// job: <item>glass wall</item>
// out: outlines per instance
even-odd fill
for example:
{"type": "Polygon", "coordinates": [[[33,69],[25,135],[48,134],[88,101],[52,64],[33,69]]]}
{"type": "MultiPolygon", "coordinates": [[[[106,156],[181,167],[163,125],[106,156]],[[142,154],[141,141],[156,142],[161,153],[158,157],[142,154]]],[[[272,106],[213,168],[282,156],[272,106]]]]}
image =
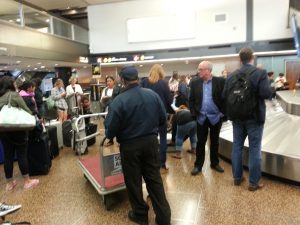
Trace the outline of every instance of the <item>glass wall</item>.
{"type": "Polygon", "coordinates": [[[84,29],[78,26],[74,26],[74,37],[76,41],[88,44],[89,42],[88,32],[84,29]]]}
{"type": "Polygon", "coordinates": [[[46,33],[51,33],[51,26],[50,22],[51,18],[46,14],[44,14],[29,7],[25,6],[23,6],[24,23],[25,25],[26,26],[41,32],[46,33]]]}
{"type": "Polygon", "coordinates": [[[67,38],[72,39],[72,26],[71,24],[55,18],[53,18],[53,32],[55,35],[62,36],[67,38]]]}
{"type": "Polygon", "coordinates": [[[39,11],[30,7],[19,3],[12,0],[0,0],[1,5],[0,10],[0,20],[2,20],[22,26],[28,27],[44,33],[53,34],[65,38],[86,44],[90,43],[89,42],[88,37],[88,31],[85,29],[58,18],[52,16],[44,12],[39,11]]]}
{"type": "Polygon", "coordinates": [[[15,24],[21,25],[20,8],[21,4],[18,3],[10,0],[1,0],[0,15],[0,20],[8,21],[9,22],[15,24]]]}

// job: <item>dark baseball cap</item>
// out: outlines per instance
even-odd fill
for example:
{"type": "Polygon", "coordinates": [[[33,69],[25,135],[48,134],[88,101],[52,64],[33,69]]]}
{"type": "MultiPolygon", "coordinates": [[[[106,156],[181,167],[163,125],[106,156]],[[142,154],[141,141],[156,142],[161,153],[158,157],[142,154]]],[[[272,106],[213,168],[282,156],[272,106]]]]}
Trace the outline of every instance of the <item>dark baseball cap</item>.
{"type": "Polygon", "coordinates": [[[129,66],[122,68],[119,74],[120,76],[121,77],[126,80],[129,81],[137,80],[138,78],[138,73],[137,69],[133,66],[129,66]]]}

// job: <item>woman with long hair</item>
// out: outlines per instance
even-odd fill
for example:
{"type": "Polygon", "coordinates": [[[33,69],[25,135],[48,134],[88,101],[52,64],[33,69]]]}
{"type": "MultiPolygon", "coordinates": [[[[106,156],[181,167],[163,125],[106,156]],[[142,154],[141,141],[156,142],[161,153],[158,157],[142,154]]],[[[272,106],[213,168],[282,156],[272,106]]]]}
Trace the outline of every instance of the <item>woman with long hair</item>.
{"type": "MultiPolygon", "coordinates": [[[[157,64],[154,64],[150,70],[148,78],[143,79],[143,80],[141,84],[142,87],[151,89],[157,93],[160,97],[165,107],[166,111],[166,112],[170,113],[172,111],[171,107],[172,99],[170,90],[168,84],[164,79],[165,77],[165,73],[161,65],[157,64]]],[[[161,172],[163,173],[167,172],[168,168],[166,166],[166,162],[167,140],[167,124],[166,122],[163,126],[159,127],[160,147],[161,172]]]]}
{"type": "MultiPolygon", "coordinates": [[[[115,79],[111,76],[107,76],[105,82],[106,80],[106,87],[102,90],[102,94],[101,97],[100,102],[102,106],[102,110],[103,112],[107,112],[109,109],[109,105],[112,101],[113,97],[112,97],[115,84],[115,79]]],[[[110,139],[105,145],[105,146],[109,146],[114,144],[114,143],[113,139],[110,139]]]]}
{"type": "MultiPolygon", "coordinates": [[[[4,149],[4,169],[5,175],[7,182],[6,187],[6,191],[10,191],[14,189],[17,185],[17,181],[13,179],[13,166],[15,153],[16,153],[18,162],[19,168],[24,179],[24,189],[28,189],[34,187],[39,183],[39,179],[29,179],[29,171],[27,155],[28,135],[28,131],[11,131],[9,132],[0,132],[1,139],[4,149]]],[[[9,104],[8,103],[9,96],[11,96],[11,105],[14,107],[18,107],[23,109],[31,114],[31,110],[27,107],[24,101],[20,95],[16,91],[15,83],[12,77],[5,76],[0,79],[0,110],[5,105],[9,104]]]]}
{"type": "Polygon", "coordinates": [[[55,82],[54,86],[55,86],[51,91],[51,95],[53,98],[55,102],[55,105],[57,109],[58,117],[59,121],[62,123],[67,120],[67,113],[68,107],[67,103],[65,99],[66,95],[66,93],[63,86],[64,86],[63,82],[61,79],[57,79],[55,82]]]}

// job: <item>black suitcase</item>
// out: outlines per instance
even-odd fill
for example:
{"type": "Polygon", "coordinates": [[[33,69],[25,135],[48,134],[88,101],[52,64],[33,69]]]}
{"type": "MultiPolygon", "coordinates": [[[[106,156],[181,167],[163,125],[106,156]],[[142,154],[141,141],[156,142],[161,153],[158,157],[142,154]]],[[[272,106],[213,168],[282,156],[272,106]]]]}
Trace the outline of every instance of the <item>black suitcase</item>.
{"type": "MultiPolygon", "coordinates": [[[[91,123],[87,124],[85,128],[86,132],[86,136],[93,134],[97,132],[97,124],[96,124],[91,123]]],[[[96,142],[96,137],[94,137],[88,140],[87,141],[87,145],[90,146],[95,144],[96,142]]]]}
{"type": "Polygon", "coordinates": [[[57,127],[55,126],[50,126],[46,127],[46,128],[48,135],[50,143],[49,145],[50,149],[51,157],[54,158],[59,155],[59,149],[57,137],[57,127]]]}
{"type": "Polygon", "coordinates": [[[28,146],[28,159],[29,171],[29,175],[33,176],[38,175],[44,175],[48,174],[52,164],[51,159],[51,154],[49,148],[49,141],[48,136],[45,132],[38,137],[34,137],[36,138],[29,139],[28,146]]]}
{"type": "Polygon", "coordinates": [[[72,146],[71,143],[73,133],[72,130],[72,122],[69,120],[65,120],[67,121],[64,121],[62,125],[63,139],[63,143],[66,147],[70,147],[72,146]]]}

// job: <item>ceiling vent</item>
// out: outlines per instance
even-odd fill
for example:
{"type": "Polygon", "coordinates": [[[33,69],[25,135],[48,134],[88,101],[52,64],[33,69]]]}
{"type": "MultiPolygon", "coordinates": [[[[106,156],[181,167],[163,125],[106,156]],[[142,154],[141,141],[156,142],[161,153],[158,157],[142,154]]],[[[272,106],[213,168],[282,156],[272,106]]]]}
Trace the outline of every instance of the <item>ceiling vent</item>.
{"type": "Polygon", "coordinates": [[[215,22],[225,22],[226,20],[226,14],[224,13],[222,14],[215,14],[215,22]]]}

